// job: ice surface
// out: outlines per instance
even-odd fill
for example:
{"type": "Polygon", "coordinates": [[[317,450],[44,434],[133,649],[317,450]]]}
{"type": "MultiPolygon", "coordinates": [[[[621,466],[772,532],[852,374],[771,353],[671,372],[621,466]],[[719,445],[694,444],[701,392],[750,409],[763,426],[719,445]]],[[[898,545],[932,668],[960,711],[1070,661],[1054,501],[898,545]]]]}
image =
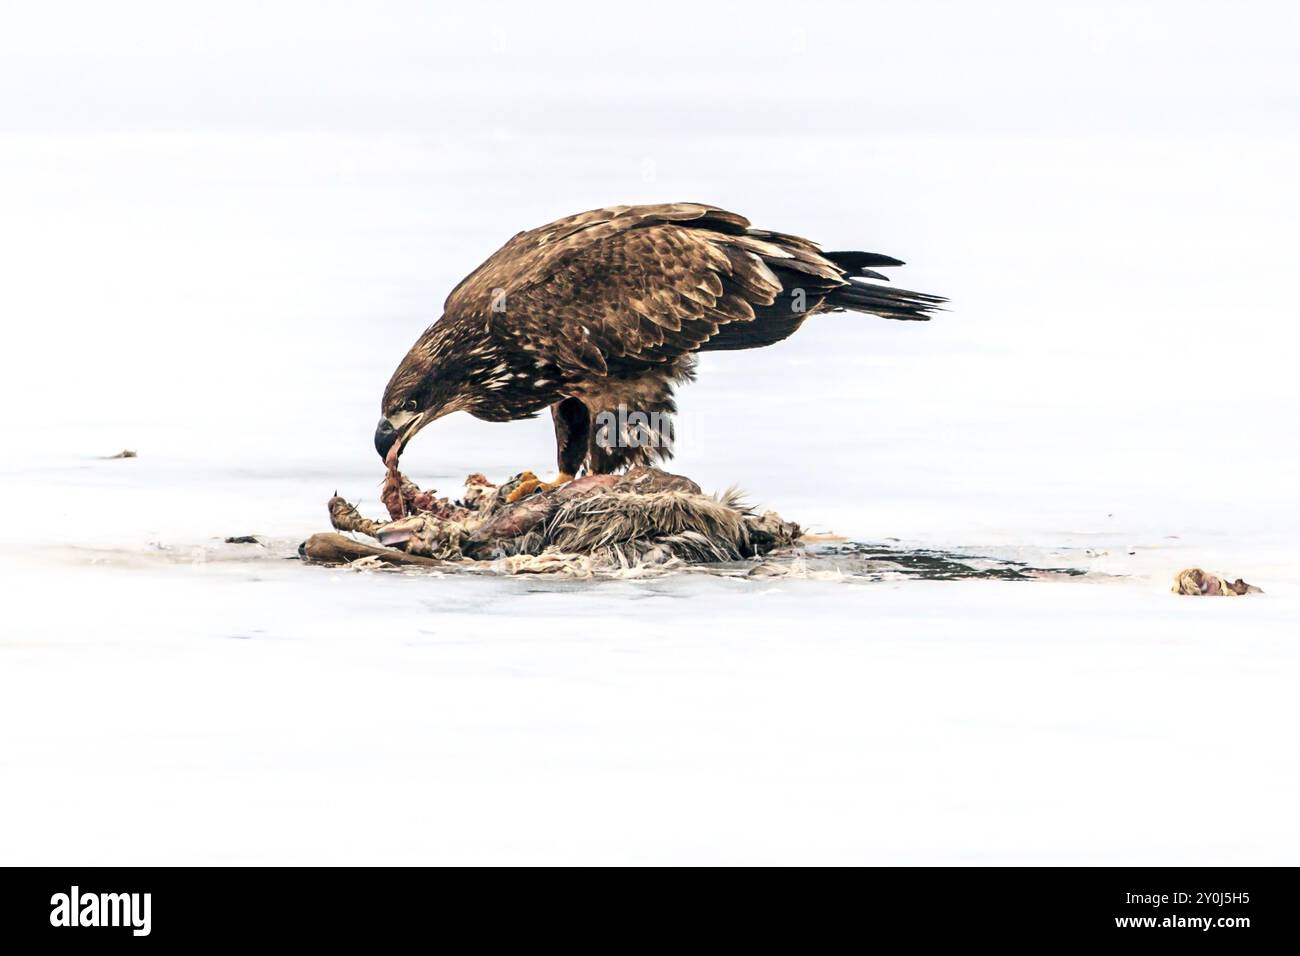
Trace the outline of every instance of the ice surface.
{"type": "MultiPolygon", "coordinates": [[[[662,24],[595,23],[623,38],[602,91],[528,41],[563,38],[533,13],[466,24],[349,23],[312,11],[313,39],[283,10],[252,31],[216,31],[189,53],[166,17],[106,25],[92,6],[69,36],[32,14],[31,37],[5,30],[0,119],[0,308],[8,347],[0,393],[5,625],[0,642],[0,862],[39,864],[425,862],[1295,863],[1297,858],[1297,478],[1294,271],[1300,153],[1293,116],[1295,33],[1268,29],[1262,13],[1224,23],[1179,16],[1044,24],[1026,6],[975,24],[948,4],[940,12],[872,11],[873,31],[838,31],[796,90],[765,76],[736,79],[701,50],[664,43],[662,24]],[[715,490],[736,483],[792,520],[858,540],[1077,564],[1095,573],[1066,582],[849,582],[683,578],[605,583],[370,574],[305,567],[287,557],[301,538],[328,525],[323,502],[335,491],[376,511],[382,470],[370,444],[383,382],[456,281],[516,230],[599,204],[667,199],[713,201],[771,227],[906,258],[898,284],[952,296],[953,311],[927,326],[822,316],[781,347],[704,357],[699,382],[683,391],[677,469],[715,490]],[[1246,578],[1267,593],[1240,599],[1176,599],[1167,588],[1187,564],[1246,578]],[[725,116],[691,109],[691,80],[722,84],[725,116]],[[894,40],[924,30],[934,62],[921,71],[894,40]],[[988,32],[1025,18],[1052,36],[1047,46],[988,32]],[[54,68],[89,51],[106,60],[92,71],[54,68]],[[219,84],[209,49],[243,66],[219,84]],[[642,50],[669,48],[661,82],[642,50]],[[13,77],[47,76],[38,96],[13,77]],[[250,533],[266,546],[222,543],[250,533]]],[[[403,462],[417,482],[451,490],[468,471],[549,470],[549,421],[491,425],[454,415],[423,432],[403,462]]],[[[755,20],[754,60],[811,40],[755,20]]],[[[735,26],[692,6],[702,36],[735,26]]]]}

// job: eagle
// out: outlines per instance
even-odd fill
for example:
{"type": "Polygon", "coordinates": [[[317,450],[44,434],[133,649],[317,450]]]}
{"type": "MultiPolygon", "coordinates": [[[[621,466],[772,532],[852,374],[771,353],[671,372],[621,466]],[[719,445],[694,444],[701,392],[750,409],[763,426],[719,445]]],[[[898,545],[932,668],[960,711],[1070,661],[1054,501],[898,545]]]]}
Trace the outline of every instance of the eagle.
{"type": "Polygon", "coordinates": [[[580,213],[516,235],[451,290],[441,318],[425,330],[398,365],[383,394],[374,447],[392,470],[408,441],[429,423],[458,410],[493,423],[530,418],[549,408],[555,426],[558,478],[547,483],[527,471],[511,497],[560,486],[582,473],[602,474],[671,457],[675,386],[694,379],[697,352],[762,348],[790,337],[812,314],[848,310],[896,320],[926,321],[945,298],[879,284],[887,278],[876,269],[904,265],[891,256],[859,251],[826,251],[800,236],[754,228],[745,217],[708,204],[678,203],[615,206],[580,213]]]}

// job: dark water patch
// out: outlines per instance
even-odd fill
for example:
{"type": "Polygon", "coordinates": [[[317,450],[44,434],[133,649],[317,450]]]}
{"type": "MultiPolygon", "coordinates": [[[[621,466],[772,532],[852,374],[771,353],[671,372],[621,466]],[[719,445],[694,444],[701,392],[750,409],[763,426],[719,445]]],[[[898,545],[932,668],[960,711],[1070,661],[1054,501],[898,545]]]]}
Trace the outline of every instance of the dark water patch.
{"type": "Polygon", "coordinates": [[[907,548],[865,543],[849,543],[819,547],[813,551],[814,559],[828,560],[840,570],[849,573],[932,580],[988,579],[1010,581],[1027,581],[1059,576],[1077,577],[1087,573],[1084,569],[1070,566],[1037,566],[1025,561],[979,553],[920,548],[907,548]]]}

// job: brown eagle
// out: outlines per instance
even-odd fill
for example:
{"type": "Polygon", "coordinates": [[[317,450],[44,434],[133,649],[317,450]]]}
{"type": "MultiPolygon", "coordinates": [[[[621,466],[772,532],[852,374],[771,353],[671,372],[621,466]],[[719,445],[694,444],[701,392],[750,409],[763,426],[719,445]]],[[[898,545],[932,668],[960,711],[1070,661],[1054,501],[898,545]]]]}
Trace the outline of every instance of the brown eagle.
{"type": "Polygon", "coordinates": [[[753,228],[743,216],[701,203],[669,203],[605,208],[581,213],[515,236],[459,284],[446,299],[443,316],[422,334],[395,370],[384,393],[374,445],[392,467],[406,444],[423,426],[453,411],[466,411],[480,419],[499,422],[532,417],[549,406],[554,420],[559,478],[545,485],[530,474],[517,492],[554,487],[582,472],[604,473],[670,456],[674,385],[693,379],[696,352],[760,348],[789,337],[812,313],[851,310],[899,320],[926,320],[945,299],[865,281],[887,279],[873,269],[904,264],[889,256],[857,251],[824,252],[807,238],[753,228]]]}

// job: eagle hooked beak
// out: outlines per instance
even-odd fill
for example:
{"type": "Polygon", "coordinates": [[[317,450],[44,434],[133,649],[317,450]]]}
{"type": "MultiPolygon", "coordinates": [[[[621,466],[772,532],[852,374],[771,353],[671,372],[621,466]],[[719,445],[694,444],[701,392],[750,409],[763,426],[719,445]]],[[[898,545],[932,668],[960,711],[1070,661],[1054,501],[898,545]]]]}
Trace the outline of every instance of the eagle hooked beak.
{"type": "Polygon", "coordinates": [[[394,460],[400,455],[406,443],[420,428],[424,422],[425,416],[421,413],[399,412],[391,418],[383,417],[379,420],[375,434],[375,446],[379,456],[387,462],[391,450],[396,446],[396,453],[394,460]]]}

